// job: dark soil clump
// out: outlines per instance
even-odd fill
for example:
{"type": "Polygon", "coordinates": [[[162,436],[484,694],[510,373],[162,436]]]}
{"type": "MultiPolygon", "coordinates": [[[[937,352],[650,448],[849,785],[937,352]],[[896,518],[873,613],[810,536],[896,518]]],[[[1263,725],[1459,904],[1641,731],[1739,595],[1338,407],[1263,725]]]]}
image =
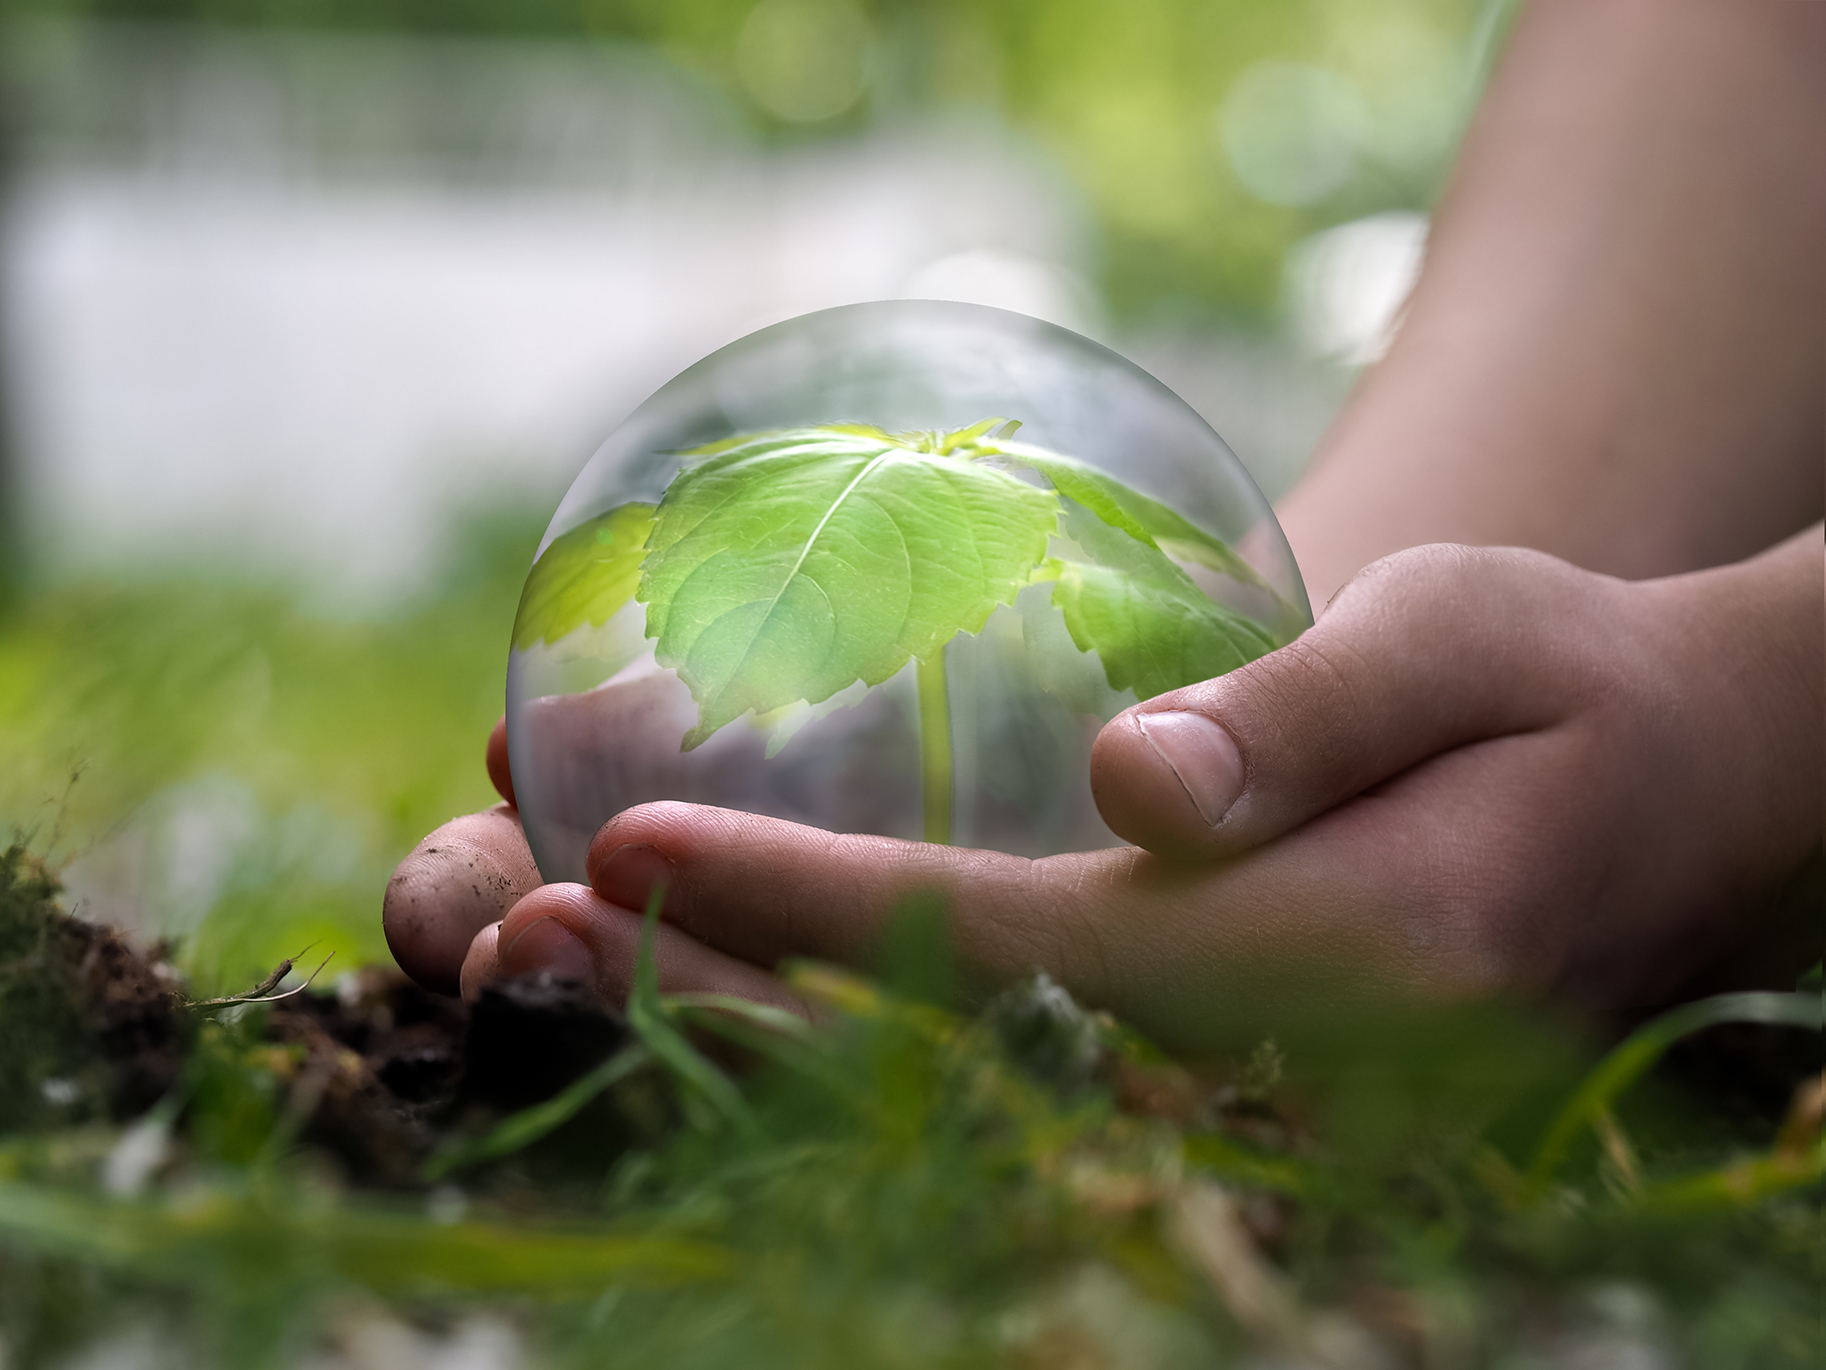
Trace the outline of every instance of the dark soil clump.
{"type": "Polygon", "coordinates": [[[543,1101],[606,1058],[627,1040],[626,1024],[602,1012],[583,985],[546,976],[531,976],[487,988],[479,998],[468,1028],[466,1098],[496,1109],[512,1111],[543,1101]]]}
{"type": "Polygon", "coordinates": [[[412,1184],[438,1138],[437,1122],[453,1103],[461,1082],[467,1014],[459,1001],[427,992],[397,973],[370,967],[341,981],[335,994],[297,994],[271,1005],[265,1031],[268,1040],[303,1051],[291,1074],[292,1108],[307,1116],[302,1139],[334,1154],[357,1181],[385,1185],[412,1184]]]}
{"type": "MultiPolygon", "coordinates": [[[[281,993],[243,1009],[190,1004],[161,947],[142,952],[113,930],[71,917],[58,906],[58,882],[41,863],[17,846],[0,855],[0,1133],[134,1118],[181,1087],[194,1031],[208,1014],[247,1013],[260,1040],[289,1051],[267,1061],[280,1080],[301,1141],[333,1155],[352,1181],[379,1187],[418,1186],[425,1161],[451,1132],[475,1133],[507,1113],[548,1099],[627,1042],[627,1024],[597,1007],[581,986],[540,976],[489,988],[473,1013],[459,1000],[428,992],[396,972],[373,966],[339,980],[336,993],[281,993]]],[[[588,1160],[600,1165],[603,1136],[644,1135],[667,1110],[664,1101],[636,1100],[643,1125],[633,1127],[607,1097],[529,1158],[567,1168],[576,1138],[589,1133],[588,1160]]]]}
{"type": "Polygon", "coordinates": [[[171,1089],[181,1073],[188,1038],[174,971],[155,953],[148,957],[111,930],[70,917],[57,906],[58,883],[42,864],[17,845],[0,854],[0,1063],[0,1133],[101,1119],[123,1120],[138,1115],[171,1089]]]}

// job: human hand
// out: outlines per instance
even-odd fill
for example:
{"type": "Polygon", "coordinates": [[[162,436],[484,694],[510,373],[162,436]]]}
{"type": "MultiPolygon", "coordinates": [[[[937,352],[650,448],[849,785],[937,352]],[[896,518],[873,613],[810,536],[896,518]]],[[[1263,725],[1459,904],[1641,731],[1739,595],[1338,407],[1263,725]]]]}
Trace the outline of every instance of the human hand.
{"type": "MultiPolygon", "coordinates": [[[[689,800],[707,794],[747,808],[787,815],[817,827],[859,826],[876,831],[919,821],[916,789],[908,815],[905,789],[876,784],[877,749],[866,744],[895,702],[875,696],[841,712],[823,741],[842,758],[833,766],[824,753],[793,752],[764,764],[765,736],[753,728],[729,728],[689,752],[679,750],[678,739],[696,720],[697,702],[675,672],[658,667],[649,654],[592,690],[532,700],[521,737],[547,799],[547,810],[570,816],[571,827],[549,823],[544,832],[546,860],[582,873],[596,823],[576,827],[578,814],[612,815],[629,793],[689,800]],[[863,745],[844,745],[859,735],[863,745]]],[[[541,877],[527,844],[516,804],[503,719],[493,728],[486,751],[487,772],[505,802],[479,813],[453,819],[430,835],[401,863],[387,889],[382,920],[395,959],[419,982],[439,992],[475,991],[491,974],[496,925],[520,898],[540,886],[541,877]],[[465,959],[478,935],[488,950],[488,971],[464,974],[465,959]]],[[[674,933],[662,928],[660,941],[668,962],[692,963],[693,948],[670,949],[674,933]]],[[[631,969],[639,929],[627,924],[622,952],[631,969]]],[[[546,886],[542,899],[585,891],[584,885],[546,886]]],[[[520,956],[553,938],[549,927],[520,949],[520,956]]],[[[589,978],[572,964],[572,978],[589,978]]]]}
{"type": "MultiPolygon", "coordinates": [[[[458,916],[421,897],[423,961],[394,938],[408,971],[467,954],[461,979],[471,991],[490,976],[546,968],[588,980],[610,999],[626,993],[641,906],[655,881],[667,882],[666,931],[658,952],[663,983],[791,1002],[790,993],[763,970],[789,954],[866,963],[886,919],[909,893],[932,890],[946,899],[960,961],[983,984],[1043,967],[1087,1001],[1111,1008],[1167,1044],[1196,1045],[1216,1003],[1253,980],[1298,966],[1321,966],[1365,984],[1441,995],[1552,994],[1599,1006],[1654,999],[1737,935],[1820,838],[1822,586],[1817,530],[1742,565],[1659,581],[1624,583],[1535,553],[1435,545],[1387,557],[1356,578],[1301,640],[1230,675],[1150,700],[1111,720],[1092,755],[1093,787],[1106,821],[1135,847],[1038,859],[846,835],[725,810],[663,802],[628,810],[603,827],[589,850],[590,884],[530,889],[496,925],[474,926],[489,910],[470,900],[458,916]]],[[[452,877],[454,836],[508,868],[516,854],[511,821],[495,813],[440,829],[402,868],[452,877]]],[[[389,892],[389,937],[404,923],[389,892]]]]}

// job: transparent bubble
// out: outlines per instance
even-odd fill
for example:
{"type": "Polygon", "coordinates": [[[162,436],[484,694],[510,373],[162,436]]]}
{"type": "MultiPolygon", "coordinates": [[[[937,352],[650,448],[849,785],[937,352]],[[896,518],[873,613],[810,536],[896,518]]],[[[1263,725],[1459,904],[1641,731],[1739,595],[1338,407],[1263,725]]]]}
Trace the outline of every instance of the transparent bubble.
{"type": "Polygon", "coordinates": [[[515,793],[534,855],[546,880],[582,880],[588,843],[603,822],[634,804],[670,798],[756,812],[837,831],[951,842],[1033,856],[1118,844],[1090,797],[1088,753],[1101,724],[1137,700],[1226,670],[1296,636],[1312,619],[1297,566],[1267,503],[1235,456],[1195,411],[1135,365],[1071,331],[1006,311],[935,301],[895,301],[829,309],[761,330],[708,356],[656,392],[600,447],[557,508],[523,597],[508,668],[508,738],[515,793]]]}

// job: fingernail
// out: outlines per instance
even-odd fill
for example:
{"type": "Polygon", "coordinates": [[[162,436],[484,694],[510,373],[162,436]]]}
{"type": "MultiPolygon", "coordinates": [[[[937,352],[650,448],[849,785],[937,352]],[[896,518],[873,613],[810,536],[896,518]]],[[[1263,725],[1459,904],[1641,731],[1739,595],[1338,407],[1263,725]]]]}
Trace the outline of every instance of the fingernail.
{"type": "Polygon", "coordinates": [[[638,911],[643,909],[654,887],[662,882],[673,885],[671,866],[650,845],[622,845],[600,861],[592,872],[592,886],[601,897],[620,906],[638,911]]]}
{"type": "Polygon", "coordinates": [[[1135,715],[1142,733],[1156,754],[1171,768],[1204,822],[1213,827],[1236,801],[1244,786],[1243,767],[1237,745],[1226,730],[1205,715],[1182,711],[1163,711],[1135,715]]]}
{"type": "Polygon", "coordinates": [[[498,953],[499,974],[505,978],[540,972],[549,973],[554,979],[574,981],[593,986],[595,979],[595,965],[587,947],[554,916],[545,916],[533,922],[498,953]]]}

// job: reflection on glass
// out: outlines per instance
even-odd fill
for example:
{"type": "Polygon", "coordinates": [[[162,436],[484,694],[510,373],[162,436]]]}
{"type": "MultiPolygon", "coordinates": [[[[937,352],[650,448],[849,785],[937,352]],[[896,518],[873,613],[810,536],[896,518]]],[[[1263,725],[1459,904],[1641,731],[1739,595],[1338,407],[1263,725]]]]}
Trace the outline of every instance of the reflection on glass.
{"type": "Polygon", "coordinates": [[[931,301],[897,301],[827,310],[760,331],[706,358],[653,395],[597,452],[558,507],[524,596],[508,671],[509,740],[515,789],[533,851],[547,880],[581,880],[588,843],[603,821],[633,804],[669,798],[759,812],[839,831],[942,840],[1034,856],[1114,844],[1088,793],[1087,752],[1102,723],[1135,700],[1229,669],[1295,636],[1311,619],[1296,565],[1266,503],[1230,450],[1192,409],[1138,368],[1076,334],[1014,313],[931,301]]]}

